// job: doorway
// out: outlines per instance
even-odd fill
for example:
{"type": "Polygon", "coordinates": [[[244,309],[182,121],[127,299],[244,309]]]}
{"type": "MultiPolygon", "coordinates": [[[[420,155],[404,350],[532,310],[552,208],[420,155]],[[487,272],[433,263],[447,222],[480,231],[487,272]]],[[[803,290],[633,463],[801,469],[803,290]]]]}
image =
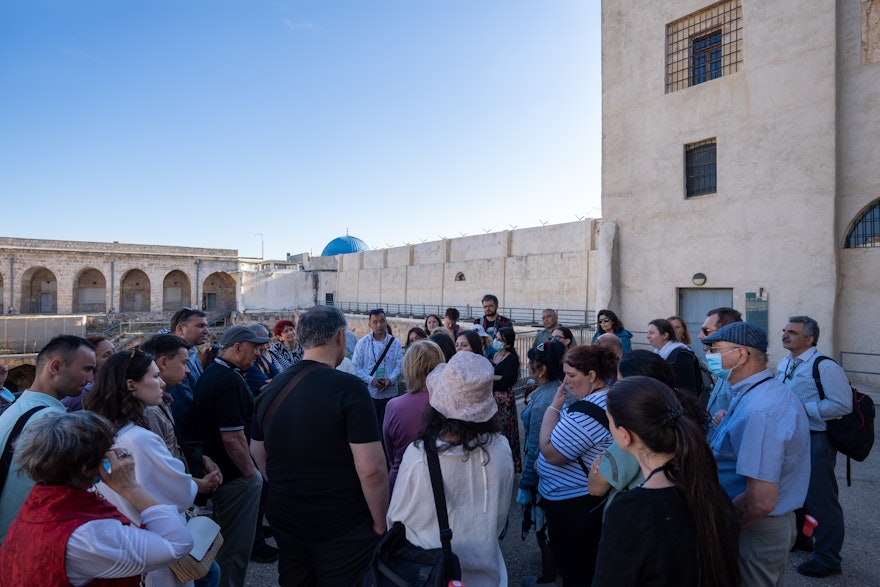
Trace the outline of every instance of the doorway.
{"type": "Polygon", "coordinates": [[[691,347],[701,360],[705,360],[705,355],[702,344],[700,344],[698,337],[702,324],[705,320],[707,311],[721,307],[733,307],[733,289],[680,288],[678,291],[679,295],[679,314],[685,321],[692,340],[691,347]]]}

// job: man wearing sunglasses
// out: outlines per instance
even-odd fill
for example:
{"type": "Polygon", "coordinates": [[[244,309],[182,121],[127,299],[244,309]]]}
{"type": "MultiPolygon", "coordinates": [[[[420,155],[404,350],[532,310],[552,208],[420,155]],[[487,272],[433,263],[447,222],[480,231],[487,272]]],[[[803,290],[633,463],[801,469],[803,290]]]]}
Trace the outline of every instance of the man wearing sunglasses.
{"type": "MultiPolygon", "coordinates": [[[[722,370],[713,364],[709,364],[708,368],[716,378],[715,385],[709,397],[706,401],[707,413],[712,417],[708,437],[710,441],[719,421],[723,418],[725,412],[730,402],[730,385],[722,370]],[[712,370],[714,365],[716,369],[712,370]]],[[[726,325],[742,321],[741,313],[731,307],[721,307],[708,311],[697,337],[702,341],[726,325]]],[[[709,349],[704,343],[704,350],[709,349]]]]}
{"type": "Polygon", "coordinates": [[[795,510],[801,507],[806,496],[810,478],[810,449],[809,426],[803,405],[791,391],[778,381],[767,367],[767,335],[762,329],[748,322],[737,322],[723,327],[702,341],[709,346],[707,361],[722,370],[731,386],[731,402],[710,444],[716,459],[720,483],[733,501],[740,527],[740,565],[743,585],[776,585],[784,572],[789,550],[795,540],[795,510]]]}

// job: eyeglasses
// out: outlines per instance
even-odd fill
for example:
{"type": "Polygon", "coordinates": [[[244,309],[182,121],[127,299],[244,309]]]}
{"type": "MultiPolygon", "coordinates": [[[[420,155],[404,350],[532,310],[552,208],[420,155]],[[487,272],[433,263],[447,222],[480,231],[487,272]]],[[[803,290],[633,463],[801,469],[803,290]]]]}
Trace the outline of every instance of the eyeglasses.
{"type": "Polygon", "coordinates": [[[724,347],[710,346],[708,350],[709,353],[718,354],[725,354],[734,350],[737,350],[744,347],[737,346],[729,347],[724,347]]]}
{"type": "Polygon", "coordinates": [[[707,336],[714,332],[718,330],[717,328],[715,329],[711,329],[704,327],[702,327],[701,330],[702,333],[707,336]]]}
{"type": "Polygon", "coordinates": [[[563,340],[564,338],[564,336],[560,335],[553,335],[552,338],[553,340],[558,342],[563,340]]]}
{"type": "Polygon", "coordinates": [[[612,321],[611,319],[606,317],[607,318],[602,318],[598,319],[598,322],[601,323],[607,323],[612,321]]]}

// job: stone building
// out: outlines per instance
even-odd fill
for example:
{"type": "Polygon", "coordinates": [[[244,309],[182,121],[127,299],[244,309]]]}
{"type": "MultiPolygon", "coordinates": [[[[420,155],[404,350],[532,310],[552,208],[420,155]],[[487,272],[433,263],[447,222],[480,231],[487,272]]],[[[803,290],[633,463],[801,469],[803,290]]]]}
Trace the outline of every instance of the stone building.
{"type": "Polygon", "coordinates": [[[710,308],[729,304],[769,329],[772,361],[784,355],[778,335],[790,314],[809,314],[818,320],[822,329],[819,349],[841,359],[854,380],[866,379],[876,385],[880,350],[877,277],[880,273],[880,169],[875,158],[880,127],[880,0],[837,2],[825,0],[727,0],[720,2],[692,0],[635,3],[622,0],[602,0],[603,111],[603,218],[619,227],[615,253],[620,271],[612,286],[611,304],[637,329],[654,318],[680,312],[694,329],[710,308]]]}
{"type": "Polygon", "coordinates": [[[197,306],[210,311],[236,310],[240,289],[237,251],[233,250],[163,246],[8,238],[0,238],[0,308],[3,314],[51,314],[138,313],[175,311],[183,306],[197,306]]]}

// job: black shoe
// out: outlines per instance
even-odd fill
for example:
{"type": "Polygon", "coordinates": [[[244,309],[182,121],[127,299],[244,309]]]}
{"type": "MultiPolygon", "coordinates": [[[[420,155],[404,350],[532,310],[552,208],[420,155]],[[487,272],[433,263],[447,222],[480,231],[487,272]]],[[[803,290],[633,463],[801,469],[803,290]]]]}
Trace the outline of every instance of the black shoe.
{"type": "Polygon", "coordinates": [[[797,572],[808,577],[821,578],[827,577],[833,575],[841,574],[841,569],[827,566],[823,563],[815,558],[813,558],[797,567],[797,572]]]}
{"type": "Polygon", "coordinates": [[[799,534],[795,542],[790,551],[790,552],[794,552],[800,550],[807,552],[813,552],[814,548],[812,538],[804,536],[799,534]]]}
{"type": "Polygon", "coordinates": [[[250,558],[251,561],[262,563],[271,563],[278,560],[278,549],[267,544],[263,544],[253,549],[250,558]]]}
{"type": "Polygon", "coordinates": [[[270,538],[274,537],[274,532],[271,526],[265,525],[263,525],[262,528],[263,537],[266,538],[270,538]]]}

